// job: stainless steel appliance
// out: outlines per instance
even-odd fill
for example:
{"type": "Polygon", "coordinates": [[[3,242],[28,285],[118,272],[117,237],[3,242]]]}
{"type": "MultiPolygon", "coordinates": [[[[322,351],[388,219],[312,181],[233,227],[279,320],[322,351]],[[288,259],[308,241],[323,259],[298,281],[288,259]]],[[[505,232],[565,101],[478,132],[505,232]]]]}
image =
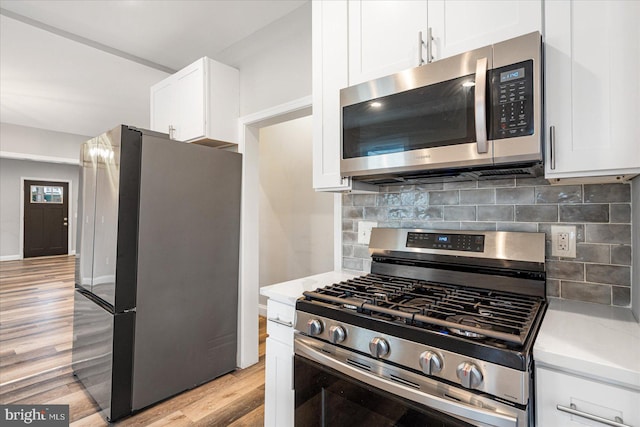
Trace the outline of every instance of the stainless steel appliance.
{"type": "Polygon", "coordinates": [[[536,176],[542,174],[543,147],[541,34],[535,32],[341,90],[342,126],[341,175],[374,184],[415,183],[443,180],[489,179],[498,176],[536,176]]]}
{"type": "Polygon", "coordinates": [[[427,230],[374,228],[372,232],[369,250],[373,260],[370,274],[305,293],[297,302],[294,340],[295,418],[297,426],[490,426],[511,427],[534,426],[532,349],[535,337],[546,308],[544,259],[545,251],[544,233],[427,230]]]}
{"type": "Polygon", "coordinates": [[[81,157],[72,358],[74,373],[99,406],[107,420],[114,421],[135,411],[233,370],[236,366],[241,155],[202,146],[171,141],[167,135],[120,125],[111,131],[90,140],[81,146],[81,157]]]}

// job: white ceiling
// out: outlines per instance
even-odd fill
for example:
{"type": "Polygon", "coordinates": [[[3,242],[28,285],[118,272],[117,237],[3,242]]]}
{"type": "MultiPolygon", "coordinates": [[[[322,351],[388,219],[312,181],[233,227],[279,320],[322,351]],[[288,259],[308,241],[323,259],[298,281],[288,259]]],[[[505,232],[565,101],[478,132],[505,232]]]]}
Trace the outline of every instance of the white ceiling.
{"type": "Polygon", "coordinates": [[[28,1],[0,0],[0,121],[20,125],[90,136],[96,135],[121,123],[149,127],[149,87],[169,74],[162,70],[177,70],[204,56],[215,58],[226,49],[260,29],[270,24],[304,4],[305,0],[179,1],[120,0],[100,1],[28,1]]]}

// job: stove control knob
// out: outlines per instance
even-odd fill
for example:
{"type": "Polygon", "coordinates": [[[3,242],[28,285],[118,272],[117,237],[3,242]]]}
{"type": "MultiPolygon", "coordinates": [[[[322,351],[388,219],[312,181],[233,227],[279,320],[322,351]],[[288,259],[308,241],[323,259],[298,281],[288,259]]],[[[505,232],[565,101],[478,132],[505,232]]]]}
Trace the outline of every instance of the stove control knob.
{"type": "Polygon", "coordinates": [[[462,386],[466,387],[471,389],[476,388],[481,384],[483,380],[483,376],[481,372],[478,367],[474,364],[470,362],[464,362],[457,367],[456,373],[461,382],[462,386]]]}
{"type": "Polygon", "coordinates": [[[331,342],[335,344],[339,343],[344,341],[346,337],[346,332],[344,328],[342,326],[334,325],[329,328],[329,334],[331,342]]]}
{"type": "Polygon", "coordinates": [[[386,356],[389,352],[390,348],[388,342],[384,339],[379,337],[375,337],[370,341],[369,346],[370,352],[374,357],[379,358],[386,356]]]}
{"type": "Polygon", "coordinates": [[[441,357],[437,354],[431,351],[424,351],[420,356],[419,362],[423,372],[428,375],[433,375],[441,371],[443,367],[443,361],[441,357]]]}
{"type": "Polygon", "coordinates": [[[323,330],[323,326],[320,320],[314,319],[309,319],[307,323],[307,331],[309,335],[313,336],[321,334],[323,330]]]}

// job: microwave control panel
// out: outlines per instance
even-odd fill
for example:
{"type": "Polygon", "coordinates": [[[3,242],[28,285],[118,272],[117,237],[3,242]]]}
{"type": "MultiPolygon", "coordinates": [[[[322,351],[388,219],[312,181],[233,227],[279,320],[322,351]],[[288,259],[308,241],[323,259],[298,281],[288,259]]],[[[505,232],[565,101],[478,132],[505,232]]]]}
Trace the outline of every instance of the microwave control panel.
{"type": "Polygon", "coordinates": [[[490,95],[491,105],[490,139],[500,139],[532,135],[534,130],[533,76],[533,61],[529,60],[515,64],[490,70],[491,91],[490,95]]]}

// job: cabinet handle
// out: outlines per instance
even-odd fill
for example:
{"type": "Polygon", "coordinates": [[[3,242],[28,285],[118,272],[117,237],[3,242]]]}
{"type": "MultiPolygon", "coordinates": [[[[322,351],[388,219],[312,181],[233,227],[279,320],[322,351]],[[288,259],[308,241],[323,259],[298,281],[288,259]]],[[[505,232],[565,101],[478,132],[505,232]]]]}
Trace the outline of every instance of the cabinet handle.
{"type": "Polygon", "coordinates": [[[557,405],[557,410],[581,417],[607,425],[617,427],[633,427],[623,423],[623,421],[620,417],[616,417],[613,421],[599,416],[580,411],[576,409],[576,405],[572,403],[569,407],[557,405]]]}
{"type": "Polygon", "coordinates": [[[433,62],[432,45],[433,40],[432,33],[432,29],[430,26],[427,30],[426,42],[423,38],[423,32],[421,31],[418,32],[418,64],[419,66],[424,64],[433,62]],[[426,47],[426,62],[422,56],[422,52],[423,46],[426,47]]]}
{"type": "Polygon", "coordinates": [[[290,327],[293,327],[293,324],[294,323],[281,320],[278,318],[270,318],[266,319],[269,321],[273,321],[275,323],[290,327]]]}
{"type": "Polygon", "coordinates": [[[170,140],[171,139],[175,139],[174,136],[174,131],[176,130],[174,126],[170,125],[169,124],[168,130],[170,140]]]}
{"type": "Polygon", "coordinates": [[[551,163],[550,168],[551,170],[555,170],[556,166],[555,153],[555,126],[550,126],[550,162],[551,163]]]}
{"type": "Polygon", "coordinates": [[[420,31],[418,33],[418,66],[422,66],[425,62],[422,56],[422,51],[423,47],[425,44],[422,37],[423,33],[424,32],[420,31]]]}

